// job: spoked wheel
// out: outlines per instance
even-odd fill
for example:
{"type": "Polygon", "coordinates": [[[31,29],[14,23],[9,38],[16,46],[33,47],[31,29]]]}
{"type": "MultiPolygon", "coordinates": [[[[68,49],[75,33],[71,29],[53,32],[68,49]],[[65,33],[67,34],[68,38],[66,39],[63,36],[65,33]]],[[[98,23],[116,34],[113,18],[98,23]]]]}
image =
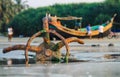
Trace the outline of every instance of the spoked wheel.
{"type": "Polygon", "coordinates": [[[110,34],[106,37],[109,39],[113,38],[114,37],[110,34]]]}
{"type": "Polygon", "coordinates": [[[117,39],[119,38],[119,35],[117,34],[113,37],[117,39]]]}

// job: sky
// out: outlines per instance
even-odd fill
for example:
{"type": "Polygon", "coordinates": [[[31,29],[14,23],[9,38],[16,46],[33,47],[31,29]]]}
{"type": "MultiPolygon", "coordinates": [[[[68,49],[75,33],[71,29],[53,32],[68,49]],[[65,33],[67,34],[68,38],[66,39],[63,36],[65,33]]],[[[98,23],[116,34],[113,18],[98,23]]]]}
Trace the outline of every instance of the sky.
{"type": "MultiPolygon", "coordinates": [[[[25,3],[29,5],[29,6],[34,8],[46,6],[57,4],[61,4],[74,3],[78,3],[85,2],[89,3],[94,2],[101,2],[105,0],[27,0],[29,2],[25,3]]],[[[21,0],[24,1],[25,1],[25,0],[21,0]]]]}

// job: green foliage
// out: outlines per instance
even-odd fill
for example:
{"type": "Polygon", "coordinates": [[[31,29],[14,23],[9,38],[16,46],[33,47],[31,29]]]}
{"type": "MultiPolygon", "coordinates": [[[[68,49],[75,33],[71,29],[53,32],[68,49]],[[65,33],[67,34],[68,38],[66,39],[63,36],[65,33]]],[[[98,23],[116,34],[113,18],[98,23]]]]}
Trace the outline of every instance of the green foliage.
{"type": "Polygon", "coordinates": [[[19,13],[9,25],[12,25],[14,30],[14,34],[17,35],[22,35],[27,36],[25,35],[29,36],[36,32],[37,30],[38,32],[41,28],[43,26],[39,24],[42,24],[42,21],[38,13],[37,14],[37,10],[33,9],[30,9],[26,11],[21,13],[20,15],[19,13]]]}
{"type": "Polygon", "coordinates": [[[120,0],[105,0],[106,3],[113,5],[117,5],[117,7],[120,3],[120,0]]]}
{"type": "MultiPolygon", "coordinates": [[[[36,9],[29,9],[15,16],[13,20],[11,21],[9,25],[12,25],[14,28],[14,32],[16,36],[20,35],[21,34],[25,36],[30,36],[38,31],[42,30],[43,29],[42,18],[46,15],[44,14],[49,13],[53,16],[55,16],[55,15],[59,17],[72,16],[83,17],[82,23],[82,27],[85,27],[89,22],[91,25],[95,25],[99,24],[104,23],[109,20],[110,20],[111,17],[116,13],[117,13],[117,16],[115,20],[116,22],[120,23],[120,6],[117,6],[120,5],[119,1],[120,1],[120,0],[119,0],[118,1],[116,6],[116,4],[115,0],[113,4],[113,2],[110,2],[114,0],[107,0],[103,3],[91,3],[87,4],[89,3],[70,4],[56,4],[52,6],[46,7],[40,7],[36,9]]],[[[67,27],[74,28],[75,24],[75,20],[71,20],[73,21],[61,21],[61,22],[64,26],[66,23],[67,27]]],[[[119,29],[119,26],[118,27],[119,29]]]]}
{"type": "Polygon", "coordinates": [[[99,23],[102,24],[108,21],[105,20],[109,20],[110,22],[111,16],[103,14],[99,14],[95,19],[95,24],[99,23]]]}
{"type": "Polygon", "coordinates": [[[16,1],[10,0],[0,0],[0,32],[6,32],[6,30],[10,21],[12,20],[14,16],[25,9],[25,8],[24,6],[23,8],[24,4],[20,4],[21,0],[14,0],[16,1]],[[17,4],[17,1],[19,1],[19,4],[17,4]],[[21,7],[22,7],[22,8],[21,9],[21,7]],[[19,11],[18,12],[18,10],[19,10],[19,11]]]}

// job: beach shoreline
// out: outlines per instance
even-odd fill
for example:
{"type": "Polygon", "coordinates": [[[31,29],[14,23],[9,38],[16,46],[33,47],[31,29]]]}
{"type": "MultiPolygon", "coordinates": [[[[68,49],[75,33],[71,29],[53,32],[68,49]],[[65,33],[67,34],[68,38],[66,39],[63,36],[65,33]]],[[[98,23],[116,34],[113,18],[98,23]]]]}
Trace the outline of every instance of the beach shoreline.
{"type": "MultiPolygon", "coordinates": [[[[30,67],[26,68],[25,65],[26,64],[14,64],[10,66],[4,64],[0,66],[0,76],[6,76],[4,77],[13,76],[13,77],[21,75],[25,77],[33,76],[48,77],[46,76],[53,77],[102,77],[120,77],[120,57],[116,56],[112,58],[111,57],[113,56],[109,56],[109,54],[114,54],[112,55],[116,54],[120,55],[119,53],[119,49],[120,45],[119,46],[120,39],[109,39],[105,38],[103,39],[80,39],[83,40],[85,44],[83,45],[76,43],[77,42],[71,43],[69,44],[70,48],[70,53],[80,60],[84,60],[84,63],[83,61],[81,62],[63,63],[55,63],[43,64],[39,64],[33,63],[35,64],[30,64],[30,67]],[[115,45],[112,47],[108,47],[108,43],[109,44],[112,43],[115,45]],[[105,55],[111,59],[109,59],[105,58],[104,55],[105,55]],[[12,72],[15,71],[17,72],[12,72]],[[99,43],[99,47],[98,45],[99,43]],[[112,51],[109,51],[110,50],[112,51]]],[[[27,40],[28,42],[29,37],[25,37],[21,38],[17,37],[13,37],[12,41],[10,42],[8,42],[8,38],[6,37],[0,37],[0,48],[2,53],[2,49],[10,46],[20,44],[25,44],[26,46],[27,40]]],[[[42,43],[43,41],[44,40],[40,37],[36,37],[32,42],[31,45],[38,45],[42,43]]],[[[25,61],[24,55],[21,55],[21,54],[18,50],[18,52],[9,53],[9,55],[6,55],[6,57],[11,56],[13,57],[13,55],[17,57],[18,58],[18,56],[22,56],[23,60],[25,61]]],[[[64,47],[60,50],[63,51],[65,50],[65,47],[64,47]]],[[[3,59],[2,61],[6,62],[8,61],[3,59]]],[[[55,42],[55,43],[60,41],[52,41],[55,42]]],[[[23,52],[22,54],[24,54],[24,51],[21,52],[23,52]]],[[[21,61],[20,60],[20,59],[17,60],[21,61]]],[[[32,61],[31,59],[30,61],[32,61]]]]}
{"type": "MultiPolygon", "coordinates": [[[[120,38],[116,39],[115,38],[109,39],[106,37],[102,39],[92,38],[94,39],[81,39],[84,43],[84,45],[99,45],[97,44],[104,46],[109,46],[107,45],[111,43],[112,44],[114,44],[114,46],[120,46],[119,44],[120,40],[120,38]]],[[[30,37],[21,37],[23,38],[17,37],[13,37],[11,42],[9,42],[7,37],[1,36],[0,37],[0,44],[26,44],[28,40],[30,37]]],[[[36,44],[34,43],[39,44],[43,42],[43,38],[42,37],[38,37],[34,39],[33,38],[32,44],[36,44]]],[[[70,45],[80,45],[77,43],[70,43],[70,45]]],[[[60,41],[61,40],[57,40],[55,41],[51,40],[52,42],[56,42],[55,43],[60,41]]]]}

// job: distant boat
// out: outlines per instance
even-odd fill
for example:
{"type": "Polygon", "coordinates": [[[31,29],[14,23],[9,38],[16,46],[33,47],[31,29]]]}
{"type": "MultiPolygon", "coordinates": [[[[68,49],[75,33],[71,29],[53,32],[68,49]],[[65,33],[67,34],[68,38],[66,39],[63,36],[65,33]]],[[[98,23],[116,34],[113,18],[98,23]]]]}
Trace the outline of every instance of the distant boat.
{"type": "MultiPolygon", "coordinates": [[[[60,17],[62,18],[58,17],[52,17],[51,20],[52,21],[48,23],[52,25],[50,25],[50,29],[52,29],[56,30],[56,32],[60,33],[62,36],[67,37],[73,37],[71,36],[80,37],[88,37],[87,33],[86,28],[82,28],[78,30],[68,28],[68,27],[63,26],[60,22],[61,21],[57,21],[57,19],[66,20],[70,20],[74,19],[72,20],[77,19],[81,19],[81,17],[77,18],[78,17],[60,17]]],[[[100,24],[104,26],[104,32],[106,34],[105,32],[109,32],[107,31],[110,30],[113,25],[113,21],[116,15],[116,13],[111,19],[110,21],[103,24],[100,24]]],[[[93,36],[97,36],[99,34],[98,29],[99,25],[95,25],[97,26],[91,26],[92,32],[91,36],[92,35],[93,36]]],[[[54,36],[52,35],[51,35],[52,37],[54,36]]]]}

